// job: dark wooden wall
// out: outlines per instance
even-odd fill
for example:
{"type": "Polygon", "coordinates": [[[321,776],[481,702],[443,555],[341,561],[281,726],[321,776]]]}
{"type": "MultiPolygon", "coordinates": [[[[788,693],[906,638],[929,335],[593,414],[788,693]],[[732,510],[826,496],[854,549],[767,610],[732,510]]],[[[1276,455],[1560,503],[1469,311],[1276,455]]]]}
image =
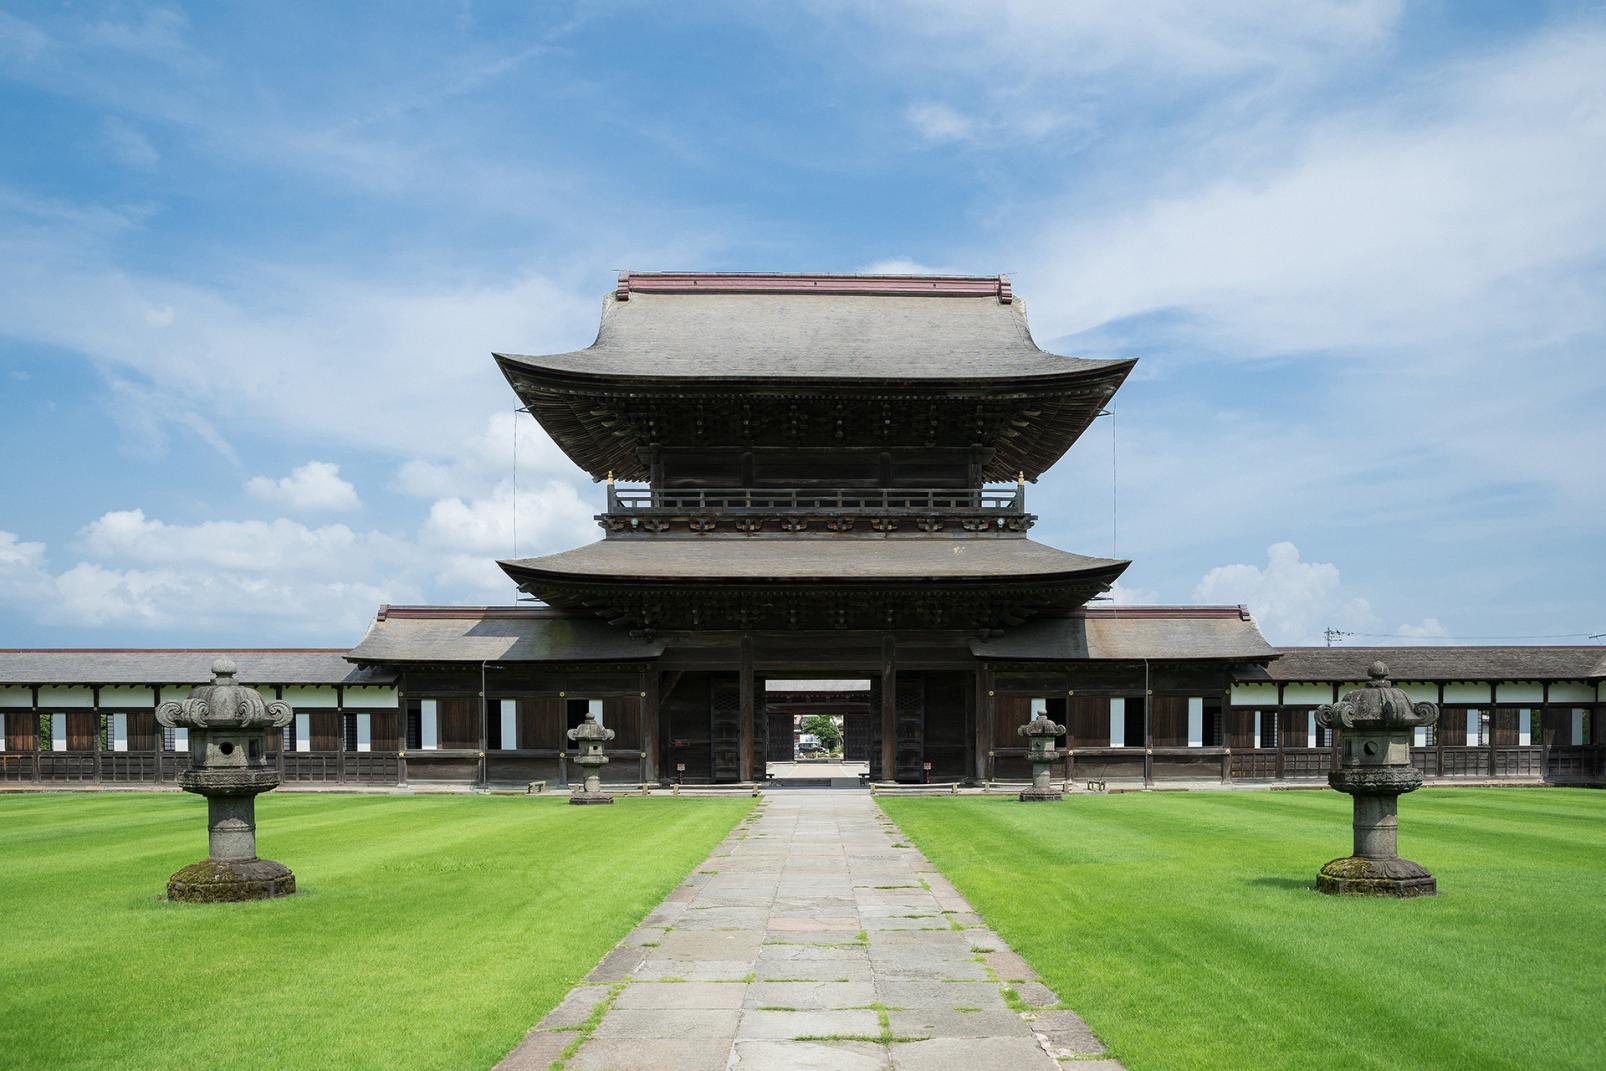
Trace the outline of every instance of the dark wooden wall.
{"type": "Polygon", "coordinates": [[[1150,725],[1153,747],[1186,747],[1188,743],[1188,698],[1179,696],[1154,696],[1151,700],[1150,725]]]}
{"type": "Polygon", "coordinates": [[[32,712],[8,712],[5,717],[5,743],[8,751],[37,751],[37,739],[38,715],[32,712]]]}

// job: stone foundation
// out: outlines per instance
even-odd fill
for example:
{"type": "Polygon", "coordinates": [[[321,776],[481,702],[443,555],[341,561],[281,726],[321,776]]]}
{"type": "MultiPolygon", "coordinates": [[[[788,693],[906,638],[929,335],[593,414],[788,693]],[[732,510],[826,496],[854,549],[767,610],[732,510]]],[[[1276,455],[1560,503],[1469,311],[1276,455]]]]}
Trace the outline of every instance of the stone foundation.
{"type": "Polygon", "coordinates": [[[296,891],[295,876],[289,869],[276,861],[260,859],[237,861],[202,861],[186,867],[172,875],[167,886],[168,900],[191,903],[222,903],[275,898],[293,895],[296,891]]]}
{"type": "Polygon", "coordinates": [[[1415,862],[1401,858],[1377,859],[1352,856],[1329,861],[1319,872],[1316,887],[1319,892],[1330,895],[1367,896],[1387,896],[1406,898],[1436,895],[1436,879],[1424,868],[1415,862]]]}

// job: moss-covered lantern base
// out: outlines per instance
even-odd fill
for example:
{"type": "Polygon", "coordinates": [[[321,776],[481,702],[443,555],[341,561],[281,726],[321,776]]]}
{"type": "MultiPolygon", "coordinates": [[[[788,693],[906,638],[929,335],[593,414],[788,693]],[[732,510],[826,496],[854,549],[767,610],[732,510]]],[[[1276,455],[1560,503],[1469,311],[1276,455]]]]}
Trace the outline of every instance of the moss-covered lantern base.
{"type": "Polygon", "coordinates": [[[1317,891],[1331,895],[1413,897],[1436,895],[1436,881],[1432,874],[1417,863],[1404,858],[1374,859],[1353,856],[1332,860],[1321,868],[1317,880],[1317,891]]]}
{"type": "Polygon", "coordinates": [[[235,861],[219,861],[210,859],[192,864],[174,873],[167,884],[167,895],[170,900],[192,903],[211,903],[236,902],[284,897],[296,893],[296,878],[290,869],[275,861],[263,859],[235,861]]]}

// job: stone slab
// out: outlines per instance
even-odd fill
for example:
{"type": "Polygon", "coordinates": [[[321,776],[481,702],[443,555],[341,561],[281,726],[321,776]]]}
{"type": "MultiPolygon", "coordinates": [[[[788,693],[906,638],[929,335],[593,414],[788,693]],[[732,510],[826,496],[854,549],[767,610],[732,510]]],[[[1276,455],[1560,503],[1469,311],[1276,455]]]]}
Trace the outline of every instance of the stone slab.
{"type": "Polygon", "coordinates": [[[735,1043],[731,1071],[884,1071],[888,1066],[888,1051],[880,1045],[857,1042],[835,1042],[831,1043],[740,1039],[735,1043]]]}

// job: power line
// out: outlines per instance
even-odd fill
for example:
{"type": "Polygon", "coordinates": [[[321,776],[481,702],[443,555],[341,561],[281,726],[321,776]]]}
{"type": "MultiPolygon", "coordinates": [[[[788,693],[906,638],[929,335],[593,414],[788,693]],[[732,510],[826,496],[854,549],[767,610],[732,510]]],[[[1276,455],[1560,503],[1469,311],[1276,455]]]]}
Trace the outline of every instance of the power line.
{"type": "Polygon", "coordinates": [[[1606,639],[1606,633],[1530,634],[1503,634],[1417,637],[1406,636],[1395,633],[1362,633],[1345,631],[1329,627],[1323,631],[1328,646],[1332,646],[1334,640],[1347,637],[1401,640],[1410,640],[1416,642],[1460,642],[1476,640],[1600,639],[1606,639]]]}

